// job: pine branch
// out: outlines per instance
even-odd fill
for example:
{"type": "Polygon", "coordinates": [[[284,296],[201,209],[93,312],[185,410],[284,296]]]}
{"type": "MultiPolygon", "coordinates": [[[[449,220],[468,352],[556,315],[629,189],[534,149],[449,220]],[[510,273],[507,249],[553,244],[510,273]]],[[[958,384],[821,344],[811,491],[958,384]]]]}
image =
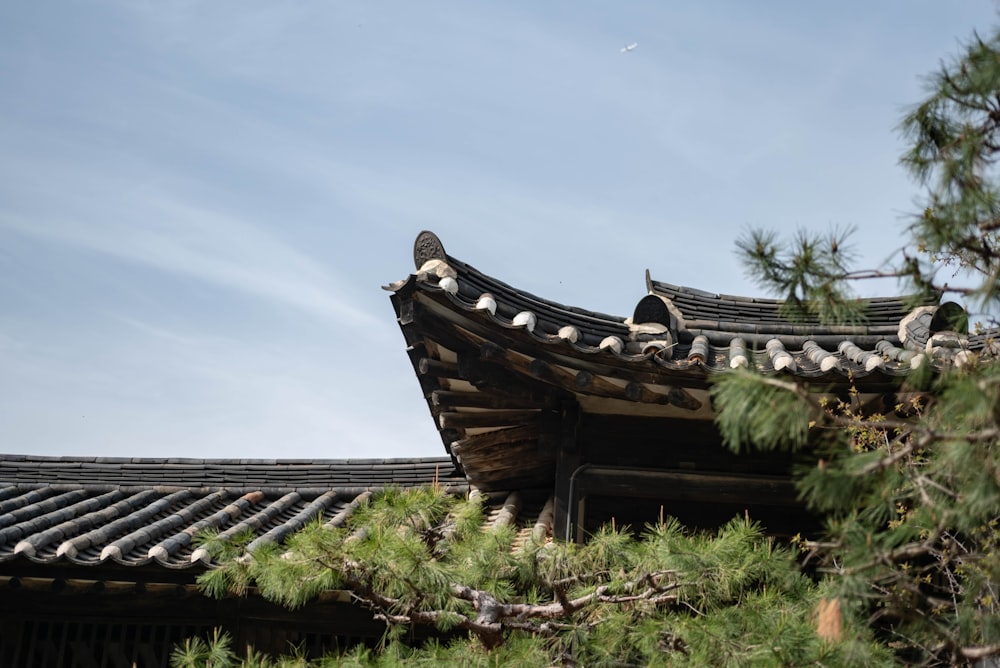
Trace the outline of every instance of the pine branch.
{"type": "MultiPolygon", "coordinates": [[[[857,475],[862,476],[878,471],[889,469],[902,460],[909,456],[915,449],[914,441],[910,439],[900,448],[895,452],[883,458],[870,463],[856,472],[857,475]]],[[[880,422],[877,426],[881,426],[880,422]]]]}
{"type": "Polygon", "coordinates": [[[551,620],[569,618],[583,609],[597,604],[618,605],[643,601],[655,606],[676,603],[678,598],[674,591],[690,584],[677,581],[662,585],[655,583],[666,575],[673,575],[673,571],[659,571],[623,584],[621,589],[625,591],[637,589],[646,582],[648,587],[634,594],[616,594],[609,585],[599,585],[593,592],[571,599],[558,595],[554,601],[546,604],[504,603],[486,591],[465,585],[452,584],[449,589],[456,598],[471,603],[477,614],[475,618],[463,614],[440,610],[421,610],[405,604],[399,599],[380,593],[370,580],[353,575],[346,578],[353,598],[375,612],[377,617],[391,624],[437,625],[444,619],[455,619],[457,627],[470,631],[489,649],[502,644],[504,629],[517,629],[548,636],[554,628],[543,624],[531,624],[527,620],[551,620]]]}

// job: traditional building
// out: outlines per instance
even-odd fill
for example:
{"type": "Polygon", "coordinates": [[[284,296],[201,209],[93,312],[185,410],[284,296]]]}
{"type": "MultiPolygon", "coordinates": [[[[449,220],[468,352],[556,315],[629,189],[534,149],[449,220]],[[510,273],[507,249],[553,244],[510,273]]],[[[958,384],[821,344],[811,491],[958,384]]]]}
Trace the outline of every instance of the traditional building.
{"type": "Polygon", "coordinates": [[[312,521],[337,527],[373,492],[390,485],[404,487],[437,483],[462,494],[468,487],[447,458],[403,460],[227,460],[92,458],[0,455],[0,666],[23,667],[76,666],[167,666],[170,651],[179,641],[220,627],[228,631],[240,648],[250,644],[262,651],[286,652],[292,643],[314,652],[377,639],[385,627],[342,595],[333,594],[292,613],[255,596],[214,600],[197,590],[196,577],[212,565],[210,556],[194,544],[201,531],[216,530],[224,539],[249,532],[254,536],[250,549],[276,542],[312,521]]]}
{"type": "Polygon", "coordinates": [[[613,316],[556,303],[518,290],[447,254],[436,235],[423,231],[415,241],[414,256],[417,272],[389,287],[413,366],[447,452],[472,486],[488,491],[531,487],[552,490],[555,536],[574,541],[610,518],[640,526],[663,513],[677,517],[690,526],[711,527],[746,511],[777,533],[794,533],[810,525],[791,483],[792,456],[779,453],[732,453],[721,444],[709,389],[714,377],[738,368],[805,381],[816,390],[845,397],[854,390],[858,402],[892,412],[900,379],[922,365],[962,364],[989,339],[953,332],[965,313],[956,304],[914,306],[907,298],[865,299],[860,324],[827,325],[810,318],[791,322],[778,300],[719,295],[646,278],[646,292],[629,317],[613,316]]]}
{"type": "Polygon", "coordinates": [[[523,533],[575,541],[609,518],[638,526],[668,513],[695,527],[711,527],[746,511],[777,533],[796,531],[812,522],[797,500],[790,476],[794,462],[788,454],[732,453],[720,444],[709,388],[714,376],[740,367],[805,381],[818,391],[845,395],[853,387],[863,403],[894,407],[900,377],[923,365],[961,364],[988,339],[951,332],[962,311],[953,305],[913,307],[901,298],[865,301],[863,325],[831,326],[814,321],[790,322],[778,301],[711,294],[650,279],[630,317],[613,316],[556,303],[520,291],[447,254],[437,236],[425,231],[415,241],[415,273],[388,288],[417,378],[446,450],[444,458],[408,460],[197,460],[0,456],[0,666],[165,666],[171,646],[181,639],[221,625],[242,645],[282,651],[290,641],[316,651],[377,638],[383,626],[336,592],[292,614],[254,597],[214,601],[199,594],[194,580],[212,561],[193,539],[209,528],[228,538],[251,532],[250,549],[277,542],[309,521],[338,526],[374,491],[384,487],[441,484],[459,494],[475,489],[491,497],[490,523],[515,523],[523,533]]]}

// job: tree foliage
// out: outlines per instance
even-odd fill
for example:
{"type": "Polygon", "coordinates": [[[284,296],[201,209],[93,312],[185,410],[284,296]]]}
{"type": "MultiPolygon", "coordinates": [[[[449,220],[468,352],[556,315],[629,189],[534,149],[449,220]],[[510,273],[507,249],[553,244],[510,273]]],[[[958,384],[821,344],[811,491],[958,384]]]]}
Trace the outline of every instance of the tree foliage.
{"type": "MultiPolygon", "coordinates": [[[[713,534],[689,533],[671,518],[645,528],[638,536],[626,527],[604,527],[582,545],[522,538],[511,526],[484,531],[482,500],[459,498],[428,488],[386,491],[358,510],[343,528],[331,528],[317,524],[293,536],[283,547],[249,553],[237,543],[208,542],[219,554],[222,566],[206,573],[201,581],[209,593],[246,592],[252,585],[267,599],[295,608],[325,589],[343,589],[388,625],[384,651],[361,648],[328,659],[346,665],[388,665],[439,662],[472,665],[806,665],[891,664],[891,655],[872,641],[870,630],[849,610],[843,611],[847,626],[836,641],[819,636],[815,614],[828,589],[800,572],[795,552],[764,536],[760,526],[738,517],[713,534]],[[437,629],[438,639],[410,647],[405,631],[418,626],[437,629]]],[[[215,642],[190,645],[176,654],[174,666],[208,665],[201,658],[215,651],[213,666],[240,665],[234,653],[215,642]],[[218,661],[227,650],[229,664],[218,661]]],[[[261,665],[262,657],[252,657],[244,665],[261,665]]]]}
{"type": "MultiPolygon", "coordinates": [[[[770,447],[775,443],[814,447],[819,464],[804,472],[799,484],[804,499],[828,517],[825,538],[804,542],[808,562],[826,576],[841,600],[861,605],[884,641],[909,663],[954,665],[1000,654],[1000,556],[996,550],[1000,541],[1000,365],[987,353],[961,366],[941,359],[932,378],[927,364],[898,389],[899,403],[891,415],[867,414],[850,398],[828,399],[792,381],[776,381],[747,373],[723,380],[713,391],[723,409],[720,426],[731,448],[770,447]],[[796,427],[779,422],[778,415],[801,415],[796,427]],[[803,438],[800,425],[808,418],[810,438],[803,438]]],[[[884,275],[903,276],[913,293],[939,295],[947,291],[962,294],[970,305],[994,313],[998,304],[1000,184],[994,163],[1000,147],[1000,33],[987,40],[976,36],[955,60],[928,79],[928,98],[906,114],[901,127],[911,146],[901,162],[926,189],[925,199],[910,226],[911,239],[897,266],[887,270],[851,273],[834,261],[842,244],[806,232],[786,243],[762,231],[750,231],[738,246],[753,276],[763,285],[794,298],[822,316],[844,311],[835,304],[850,294],[850,279],[884,275]],[[961,277],[962,284],[949,284],[940,277],[961,277]],[[788,266],[801,268],[801,275],[785,270],[788,266]]]]}

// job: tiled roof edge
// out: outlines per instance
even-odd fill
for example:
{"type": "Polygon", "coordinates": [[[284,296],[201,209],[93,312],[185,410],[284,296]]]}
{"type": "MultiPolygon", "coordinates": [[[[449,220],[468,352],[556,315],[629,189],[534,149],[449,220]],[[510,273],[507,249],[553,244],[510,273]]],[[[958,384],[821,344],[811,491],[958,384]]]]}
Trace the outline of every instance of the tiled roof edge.
{"type": "Polygon", "coordinates": [[[222,458],[167,458],[133,457],[70,456],[56,456],[7,453],[0,453],[0,463],[5,461],[16,462],[56,462],[66,464],[79,463],[126,464],[148,464],[152,465],[173,464],[234,466],[243,465],[311,465],[315,466],[334,465],[348,466],[420,464],[430,466],[436,464],[450,466],[451,462],[447,457],[387,458],[309,459],[305,458],[285,459],[260,459],[246,458],[242,459],[222,458]]]}
{"type": "MultiPolygon", "coordinates": [[[[279,496],[293,491],[299,493],[303,498],[312,499],[332,491],[342,498],[355,497],[365,492],[373,492],[393,487],[392,483],[363,486],[283,487],[271,487],[253,486],[243,487],[227,485],[194,487],[173,485],[135,485],[23,482],[18,482],[8,486],[24,491],[43,489],[58,493],[81,490],[90,494],[101,494],[112,491],[120,491],[131,495],[151,489],[161,494],[169,494],[180,491],[190,492],[197,496],[203,496],[223,489],[235,495],[259,492],[272,496],[279,496]]],[[[468,483],[463,479],[448,478],[440,481],[441,486],[447,493],[466,493],[469,489],[468,483]]],[[[0,483],[5,488],[8,483],[0,483]]]]}
{"type": "Polygon", "coordinates": [[[0,455],[0,484],[27,485],[84,485],[112,489],[166,487],[190,489],[216,489],[277,491],[353,488],[363,489],[396,485],[409,486],[428,484],[438,481],[443,484],[465,481],[448,457],[423,458],[295,460],[120,458],[20,455],[0,455]]]}

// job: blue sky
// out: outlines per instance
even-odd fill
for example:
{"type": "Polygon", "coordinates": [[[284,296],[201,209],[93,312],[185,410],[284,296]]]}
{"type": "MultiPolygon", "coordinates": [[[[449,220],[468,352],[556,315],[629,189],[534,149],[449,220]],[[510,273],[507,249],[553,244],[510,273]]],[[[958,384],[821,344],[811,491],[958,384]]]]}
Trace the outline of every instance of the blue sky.
{"type": "Polygon", "coordinates": [[[657,279],[726,293],[756,294],[733,253],[733,242],[748,225],[786,230],[856,225],[860,266],[878,266],[899,245],[918,190],[896,164],[903,145],[894,129],[905,107],[921,98],[921,79],[976,29],[988,33],[997,22],[991,1],[790,2],[402,2],[65,0],[3,3],[0,19],[0,451],[29,454],[198,457],[387,457],[443,454],[382,286],[411,272],[411,242],[422,228],[437,231],[449,252],[514,285],[564,303],[627,316],[644,292],[643,269],[657,279]]]}

